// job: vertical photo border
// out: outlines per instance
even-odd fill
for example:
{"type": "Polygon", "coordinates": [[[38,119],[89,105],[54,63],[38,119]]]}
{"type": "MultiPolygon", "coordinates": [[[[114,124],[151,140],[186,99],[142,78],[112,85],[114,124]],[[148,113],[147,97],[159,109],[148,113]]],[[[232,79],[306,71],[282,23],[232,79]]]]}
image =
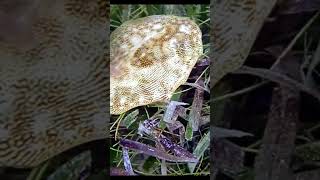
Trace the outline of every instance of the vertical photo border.
{"type": "Polygon", "coordinates": [[[111,2],[110,15],[110,31],[111,35],[110,44],[111,57],[110,62],[111,78],[110,89],[111,117],[109,126],[110,136],[110,167],[112,176],[143,175],[193,175],[210,176],[210,155],[209,148],[210,130],[209,126],[210,120],[210,46],[209,42],[210,24],[209,4],[197,4],[115,4],[111,2]],[[158,63],[158,68],[153,69],[153,73],[157,73],[162,69],[168,69],[167,73],[160,76],[150,72],[149,76],[144,76],[145,81],[153,81],[153,83],[141,83],[142,89],[139,94],[134,93],[137,89],[132,82],[138,79],[138,76],[125,76],[123,70],[130,66],[135,65],[142,68],[131,68],[148,73],[148,69],[138,65],[148,62],[148,57],[145,62],[144,55],[155,59],[154,64],[158,63]],[[157,90],[158,96],[162,96],[161,92],[169,97],[155,101],[151,100],[157,90]],[[122,89],[113,90],[121,86],[124,90],[126,84],[132,96],[128,96],[124,93],[119,94],[122,89]],[[183,59],[193,66],[187,70],[183,70],[183,59]],[[137,103],[129,107],[129,104],[142,99],[151,99],[145,103],[137,103]],[[176,72],[180,72],[178,77],[172,73],[170,65],[177,68],[176,72]],[[172,88],[157,83],[162,81],[169,83],[170,79],[172,88]],[[128,78],[127,84],[115,79],[121,75],[121,79],[128,78]],[[123,111],[118,110],[122,103],[125,107],[123,111]],[[156,28],[161,28],[154,34],[152,27],[156,28]],[[138,54],[140,58],[133,59],[138,54]],[[171,18],[166,16],[176,16],[171,18]],[[155,15],[160,17],[151,17],[155,15]],[[180,66],[178,68],[174,63],[180,66]],[[167,78],[171,76],[176,78],[167,78]]]}

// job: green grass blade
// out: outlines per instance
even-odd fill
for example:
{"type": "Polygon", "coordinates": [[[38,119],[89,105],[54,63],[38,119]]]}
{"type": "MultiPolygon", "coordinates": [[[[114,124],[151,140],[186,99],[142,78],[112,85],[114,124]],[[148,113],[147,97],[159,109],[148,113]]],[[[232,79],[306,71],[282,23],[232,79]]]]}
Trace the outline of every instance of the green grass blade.
{"type": "MultiPolygon", "coordinates": [[[[193,153],[196,157],[198,160],[203,155],[206,150],[208,150],[210,143],[210,132],[209,132],[205,134],[200,141],[197,146],[193,153]]],[[[198,163],[188,163],[188,167],[191,173],[193,173],[194,170],[197,164],[198,163]]]]}

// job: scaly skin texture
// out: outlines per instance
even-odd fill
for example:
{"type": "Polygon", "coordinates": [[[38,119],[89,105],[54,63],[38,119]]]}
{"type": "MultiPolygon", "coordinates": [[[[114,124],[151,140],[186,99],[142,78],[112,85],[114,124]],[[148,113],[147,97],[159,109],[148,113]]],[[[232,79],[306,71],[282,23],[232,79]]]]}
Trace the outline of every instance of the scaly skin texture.
{"type": "MultiPolygon", "coordinates": [[[[212,52],[211,56],[212,62],[212,67],[210,70],[211,77],[210,82],[212,88],[227,74],[236,70],[242,66],[246,59],[257,36],[263,24],[275,5],[276,0],[211,0],[210,8],[211,18],[211,28],[210,33],[212,52]]],[[[214,174],[217,174],[216,168],[211,168],[212,179],[214,179],[214,174]]],[[[210,161],[214,163],[215,162],[214,156],[210,156],[210,161]]],[[[211,149],[214,149],[211,143],[211,149]]],[[[216,166],[214,164],[210,167],[216,166]]]]}
{"type": "Polygon", "coordinates": [[[110,84],[111,114],[120,114],[129,110],[135,107],[150,104],[156,102],[164,102],[170,99],[175,90],[186,81],[193,67],[203,52],[202,41],[202,34],[198,26],[192,21],[189,18],[165,15],[154,15],[125,22],[111,34],[111,75],[110,84]]]}
{"type": "Polygon", "coordinates": [[[255,40],[262,26],[276,3],[276,0],[211,0],[211,34],[212,56],[211,54],[213,68],[210,70],[211,76],[211,87],[215,86],[219,80],[227,74],[240,68],[246,59],[255,40]]]}
{"type": "MultiPolygon", "coordinates": [[[[27,49],[18,47],[17,41],[11,41],[11,39],[0,39],[0,166],[23,167],[33,167],[54,156],[64,151],[89,141],[106,138],[106,126],[109,117],[106,112],[108,101],[107,91],[108,79],[107,63],[108,51],[107,4],[107,0],[55,0],[49,7],[50,13],[37,13],[37,18],[30,20],[33,37],[33,43],[29,44],[27,49]]],[[[19,24],[12,24],[10,28],[15,28],[19,24]]],[[[36,11],[43,7],[34,7],[36,11]]]]}

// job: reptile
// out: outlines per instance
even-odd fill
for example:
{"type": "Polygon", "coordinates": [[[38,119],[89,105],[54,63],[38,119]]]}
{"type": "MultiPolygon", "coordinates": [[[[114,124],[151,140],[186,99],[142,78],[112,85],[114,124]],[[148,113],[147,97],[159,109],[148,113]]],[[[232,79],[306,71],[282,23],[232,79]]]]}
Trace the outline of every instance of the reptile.
{"type": "MultiPolygon", "coordinates": [[[[33,167],[63,152],[76,146],[93,140],[107,138],[106,128],[109,117],[105,110],[109,108],[108,79],[108,29],[106,23],[108,19],[107,1],[101,0],[55,0],[54,5],[49,7],[55,10],[39,17],[32,23],[31,29],[34,35],[32,43],[22,47],[16,47],[17,42],[14,38],[4,39],[0,37],[0,152],[0,166],[23,167],[33,167]],[[3,43],[7,40],[14,43],[3,43]]],[[[275,0],[266,1],[262,0],[211,0],[211,35],[212,51],[211,86],[215,85],[222,77],[240,67],[246,58],[255,39],[263,23],[275,4],[275,0]]]]}
{"type": "Polygon", "coordinates": [[[211,17],[211,35],[210,33],[212,52],[211,56],[212,60],[212,67],[210,71],[211,75],[211,88],[213,87],[227,74],[235,71],[241,67],[246,59],[257,36],[263,25],[276,3],[276,0],[244,0],[240,1],[236,0],[211,0],[211,5],[210,9],[211,17]]]}
{"type": "Polygon", "coordinates": [[[181,17],[170,15],[154,15],[141,18],[130,20],[124,23],[111,34],[110,58],[111,62],[110,95],[110,110],[111,114],[121,114],[135,107],[149,104],[157,102],[165,102],[169,100],[177,88],[182,84],[186,82],[193,67],[203,52],[202,41],[202,34],[200,29],[195,22],[186,17],[181,17]]]}
{"type": "Polygon", "coordinates": [[[47,160],[65,151],[81,144],[95,140],[107,138],[107,125],[109,117],[107,112],[108,106],[108,69],[109,47],[108,33],[109,29],[107,25],[109,14],[107,8],[109,3],[104,0],[61,0],[47,1],[29,0],[25,1],[17,0],[10,1],[6,0],[0,3],[1,18],[6,22],[5,27],[1,26],[0,51],[0,167],[6,167],[27,168],[34,167],[47,160]]]}

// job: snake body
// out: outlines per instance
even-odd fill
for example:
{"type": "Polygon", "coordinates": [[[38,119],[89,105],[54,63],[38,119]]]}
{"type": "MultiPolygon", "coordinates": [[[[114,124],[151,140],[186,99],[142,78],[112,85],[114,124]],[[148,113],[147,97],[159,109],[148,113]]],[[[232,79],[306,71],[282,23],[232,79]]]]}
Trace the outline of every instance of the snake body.
{"type": "Polygon", "coordinates": [[[53,9],[51,13],[40,13],[31,25],[34,42],[27,48],[17,47],[15,43],[8,43],[0,40],[0,166],[23,167],[33,167],[54,156],[77,145],[94,140],[106,138],[106,126],[109,117],[106,112],[108,105],[107,87],[109,81],[107,77],[108,38],[107,19],[107,1],[101,0],[54,0],[54,6],[48,7],[53,9]]]}
{"type": "Polygon", "coordinates": [[[242,66],[247,57],[256,38],[266,19],[275,5],[277,0],[241,0],[243,1],[235,0],[211,0],[211,16],[212,20],[211,27],[211,41],[213,50],[211,55],[213,67],[210,71],[212,75],[211,83],[212,87],[216,85],[219,80],[229,73],[234,71],[242,66]]]}
{"type": "Polygon", "coordinates": [[[203,52],[202,41],[202,34],[197,24],[188,18],[169,15],[155,15],[128,21],[124,23],[111,34],[111,78],[110,84],[111,114],[120,114],[129,110],[135,107],[150,104],[156,102],[162,102],[170,99],[175,90],[182,84],[185,83],[193,67],[203,52]]]}

